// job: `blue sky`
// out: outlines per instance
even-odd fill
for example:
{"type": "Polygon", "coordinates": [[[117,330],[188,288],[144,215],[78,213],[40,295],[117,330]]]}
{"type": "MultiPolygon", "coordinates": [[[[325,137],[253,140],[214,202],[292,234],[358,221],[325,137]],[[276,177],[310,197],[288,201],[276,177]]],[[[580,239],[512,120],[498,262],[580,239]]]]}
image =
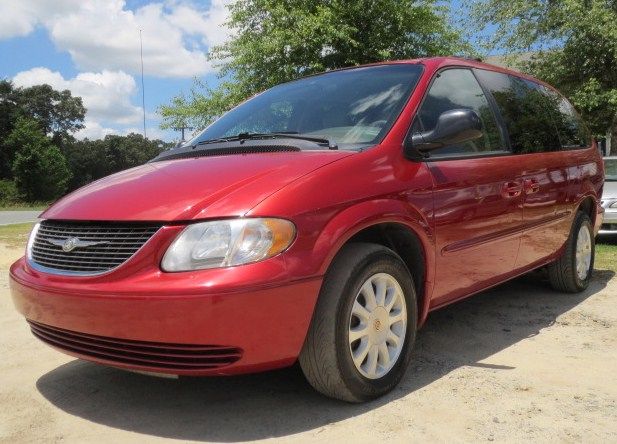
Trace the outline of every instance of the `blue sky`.
{"type": "MultiPolygon", "coordinates": [[[[227,17],[226,4],[231,0],[160,0],[156,1],[134,0],[63,0],[45,1],[23,0],[0,0],[0,78],[10,78],[19,86],[48,83],[57,89],[67,89],[82,97],[87,108],[86,127],[77,137],[99,138],[111,133],[124,134],[133,131],[142,132],[141,83],[139,57],[139,29],[142,29],[144,60],[147,127],[148,137],[159,137],[170,142],[179,136],[176,132],[159,130],[160,118],[156,113],[158,105],[167,103],[180,92],[189,90],[196,76],[212,84],[216,83],[216,72],[204,56],[210,46],[224,42],[230,36],[223,24],[227,17]]],[[[454,15],[459,15],[460,0],[450,2],[454,15]]]]}
{"type": "Polygon", "coordinates": [[[148,136],[172,140],[177,137],[176,132],[159,130],[160,118],[156,113],[158,105],[166,103],[180,92],[189,90],[195,77],[216,83],[216,71],[204,57],[209,47],[224,42],[230,33],[223,25],[227,17],[226,0],[193,1],[189,0],[164,0],[154,1],[132,0],[55,0],[51,1],[19,0],[0,0],[0,78],[9,78],[18,86],[47,83],[58,89],[70,89],[74,95],[81,96],[87,109],[86,128],[76,135],[80,137],[99,138],[111,133],[125,134],[132,131],[142,132],[141,82],[140,73],[139,30],[142,29],[144,61],[147,127],[148,136]]]}

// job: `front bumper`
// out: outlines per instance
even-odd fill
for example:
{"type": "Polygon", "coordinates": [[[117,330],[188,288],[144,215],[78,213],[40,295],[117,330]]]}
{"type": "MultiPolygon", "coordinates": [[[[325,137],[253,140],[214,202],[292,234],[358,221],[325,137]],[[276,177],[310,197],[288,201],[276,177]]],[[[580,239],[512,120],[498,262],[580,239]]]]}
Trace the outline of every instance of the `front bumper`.
{"type": "Polygon", "coordinates": [[[12,265],[10,272],[11,293],[17,310],[25,316],[37,337],[66,353],[80,358],[123,368],[182,375],[214,375],[256,372],[291,365],[300,353],[322,282],[322,277],[291,279],[285,275],[285,259],[282,255],[263,262],[240,267],[184,273],[162,273],[157,266],[160,260],[160,243],[166,243],[176,235],[174,229],[169,229],[150,242],[116,272],[107,276],[77,278],[45,274],[32,269],[23,257],[12,265]]]}

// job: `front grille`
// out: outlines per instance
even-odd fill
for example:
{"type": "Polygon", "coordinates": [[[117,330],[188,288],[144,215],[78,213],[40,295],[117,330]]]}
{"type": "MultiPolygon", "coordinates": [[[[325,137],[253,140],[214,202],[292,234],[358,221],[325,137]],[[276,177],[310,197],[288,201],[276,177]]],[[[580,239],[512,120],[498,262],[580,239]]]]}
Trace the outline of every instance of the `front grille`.
{"type": "Polygon", "coordinates": [[[616,231],[617,233],[617,223],[606,223],[601,225],[601,230],[606,231],[616,231]]]}
{"type": "Polygon", "coordinates": [[[151,238],[161,225],[133,223],[89,222],[56,221],[45,220],[40,224],[29,252],[29,256],[32,262],[52,272],[81,274],[86,275],[99,274],[110,270],[125,262],[151,238]],[[65,243],[72,238],[74,242],[73,248],[65,243]]]}
{"type": "Polygon", "coordinates": [[[71,331],[34,322],[29,320],[32,333],[39,339],[51,346],[70,353],[76,354],[86,359],[103,360],[109,363],[127,364],[134,368],[174,371],[194,371],[214,369],[234,363],[242,357],[242,349],[228,346],[161,343],[120,339],[100,336],[71,331]]]}

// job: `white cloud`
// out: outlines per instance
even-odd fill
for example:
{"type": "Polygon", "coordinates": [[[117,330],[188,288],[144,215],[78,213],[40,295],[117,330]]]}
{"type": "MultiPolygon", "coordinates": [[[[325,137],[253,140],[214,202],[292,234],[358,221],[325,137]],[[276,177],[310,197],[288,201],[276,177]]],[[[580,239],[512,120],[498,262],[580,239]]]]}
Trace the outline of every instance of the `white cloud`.
{"type": "Polygon", "coordinates": [[[133,77],[121,71],[84,72],[71,79],[65,79],[59,72],[55,72],[43,67],[38,67],[17,74],[12,80],[16,86],[27,87],[42,84],[48,84],[57,90],[70,90],[73,96],[80,96],[87,111],[84,123],[85,127],[74,135],[79,139],[86,138],[95,139],[102,138],[108,134],[123,133],[127,131],[115,129],[123,126],[139,124],[143,117],[142,108],[131,103],[131,96],[137,93],[137,86],[133,77]]]}
{"type": "Polygon", "coordinates": [[[87,138],[91,140],[101,139],[110,134],[117,134],[120,132],[112,128],[104,127],[99,123],[86,118],[84,122],[85,127],[74,134],[77,139],[82,139],[87,138]]]}
{"type": "Polygon", "coordinates": [[[74,96],[80,96],[87,111],[87,116],[91,122],[110,122],[116,124],[133,124],[139,122],[142,117],[142,108],[132,104],[130,99],[137,91],[137,87],[133,77],[121,71],[103,71],[99,73],[87,72],[80,73],[72,79],[65,79],[59,72],[55,72],[43,67],[39,67],[18,73],[13,79],[15,85],[25,87],[41,84],[49,84],[55,89],[60,90],[69,89],[74,96]]]}
{"type": "MultiPolygon", "coordinates": [[[[87,138],[91,140],[101,139],[108,135],[112,135],[112,134],[125,136],[132,133],[143,134],[143,126],[138,127],[134,126],[117,129],[107,127],[95,121],[86,118],[84,122],[85,126],[86,127],[74,134],[77,139],[82,139],[87,138]]],[[[146,130],[148,139],[153,140],[157,139],[166,140],[170,139],[169,134],[157,127],[147,127],[146,130]]]]}
{"type": "Polygon", "coordinates": [[[187,33],[199,35],[203,36],[203,43],[208,46],[217,45],[224,43],[231,37],[231,30],[224,25],[229,18],[227,6],[230,2],[229,0],[212,0],[208,11],[197,11],[193,8],[186,5],[179,5],[173,9],[168,18],[170,23],[182,29],[187,33]]]}
{"type": "MultiPolygon", "coordinates": [[[[121,71],[117,72],[104,71],[100,73],[84,72],[71,79],[65,79],[61,74],[42,67],[18,73],[13,79],[14,85],[22,87],[44,84],[48,84],[57,90],[69,89],[73,96],[81,96],[87,111],[86,117],[83,123],[85,127],[74,134],[77,139],[100,139],[110,134],[127,135],[131,133],[143,134],[142,117],[142,108],[131,104],[130,100],[133,95],[137,93],[137,87],[133,77],[121,71]]],[[[170,139],[170,134],[157,127],[147,126],[147,135],[149,139],[170,139]]],[[[158,119],[157,115],[148,112],[146,116],[149,122],[158,119]]]]}
{"type": "Polygon", "coordinates": [[[206,59],[205,52],[213,45],[222,43],[229,38],[229,31],[223,24],[229,15],[226,6],[230,0],[213,0],[206,6],[202,3],[188,3],[184,1],[170,1],[166,3],[150,3],[133,11],[126,9],[125,0],[91,0],[87,1],[71,0],[50,1],[40,0],[0,0],[0,39],[27,34],[40,24],[45,27],[56,47],[69,53],[79,69],[92,71],[117,70],[135,74],[140,73],[140,53],[139,30],[142,29],[144,68],[145,74],[163,77],[187,77],[206,74],[214,69],[206,59]]]}
{"type": "MultiPolygon", "coordinates": [[[[157,139],[166,140],[170,139],[169,133],[162,130],[158,127],[149,127],[147,126],[146,130],[146,134],[148,139],[153,140],[157,139]]],[[[143,126],[139,127],[131,127],[123,128],[122,131],[116,132],[116,134],[127,135],[131,133],[143,134],[143,126]]]]}
{"type": "Polygon", "coordinates": [[[80,4],[80,0],[57,0],[53,1],[39,0],[0,0],[0,39],[24,36],[32,32],[37,25],[44,19],[53,19],[53,17],[61,15],[76,7],[80,4]]]}

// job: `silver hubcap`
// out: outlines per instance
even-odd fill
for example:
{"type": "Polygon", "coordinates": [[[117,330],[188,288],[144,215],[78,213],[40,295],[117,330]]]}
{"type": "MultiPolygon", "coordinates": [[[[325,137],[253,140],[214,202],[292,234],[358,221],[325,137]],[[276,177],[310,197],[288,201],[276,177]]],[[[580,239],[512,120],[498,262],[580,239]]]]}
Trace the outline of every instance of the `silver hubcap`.
{"type": "Polygon", "coordinates": [[[356,367],[361,374],[370,379],[379,379],[388,373],[397,361],[403,348],[407,325],[407,313],[404,295],[401,287],[394,277],[385,273],[378,273],[367,279],[356,296],[350,317],[348,337],[351,356],[356,367]]]}
{"type": "Polygon", "coordinates": [[[576,253],[576,269],[579,280],[585,280],[587,277],[590,269],[592,252],[592,242],[591,235],[587,226],[585,225],[580,227],[577,238],[576,253]]]}

